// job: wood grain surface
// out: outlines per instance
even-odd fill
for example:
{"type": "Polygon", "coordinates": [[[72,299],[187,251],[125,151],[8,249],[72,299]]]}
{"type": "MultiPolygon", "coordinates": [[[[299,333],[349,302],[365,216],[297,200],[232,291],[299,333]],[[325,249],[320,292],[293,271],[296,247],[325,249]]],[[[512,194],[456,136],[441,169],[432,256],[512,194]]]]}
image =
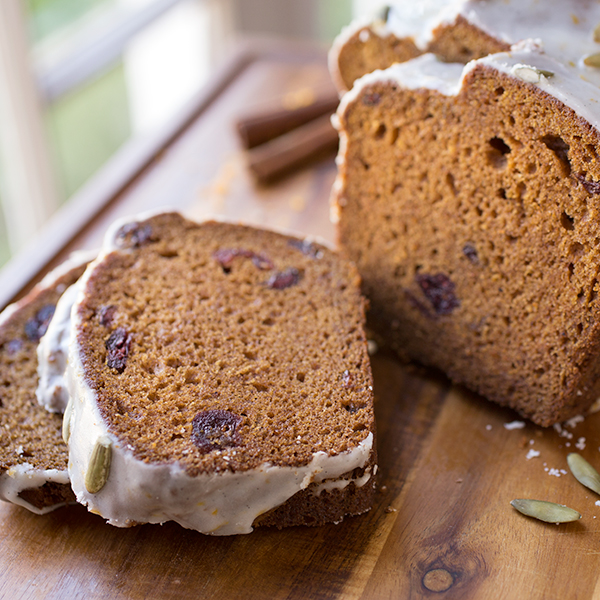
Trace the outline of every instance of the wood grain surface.
{"type": "MultiPolygon", "coordinates": [[[[600,497],[580,485],[568,471],[566,455],[575,450],[600,468],[600,414],[594,414],[560,431],[525,424],[518,429],[504,427],[520,417],[449,383],[443,375],[412,365],[403,365],[383,347],[372,357],[375,385],[379,459],[378,494],[371,513],[322,528],[260,529],[246,536],[208,537],[170,523],[117,530],[79,506],[66,507],[45,516],[36,516],[19,507],[0,503],[0,598],[214,598],[225,599],[344,598],[478,598],[527,599],[600,598],[600,497]],[[509,505],[512,498],[529,497],[567,504],[584,515],[580,522],[564,525],[545,524],[520,515],[509,505]]],[[[133,159],[103,173],[84,194],[97,200],[93,210],[81,207],[77,227],[53,223],[53,244],[30,249],[30,271],[42,272],[74,249],[98,247],[105,228],[116,217],[164,206],[177,207],[196,219],[216,214],[267,226],[282,227],[334,240],[334,230],[328,219],[328,196],[336,171],[332,160],[314,165],[271,187],[258,187],[247,172],[245,158],[233,127],[236,117],[284,95],[329,85],[323,52],[269,44],[243,49],[208,95],[203,95],[171,132],[133,159]]],[[[12,278],[20,258],[0,274],[0,289],[12,285],[13,295],[20,295],[34,279],[24,277],[18,287],[12,278]]]]}

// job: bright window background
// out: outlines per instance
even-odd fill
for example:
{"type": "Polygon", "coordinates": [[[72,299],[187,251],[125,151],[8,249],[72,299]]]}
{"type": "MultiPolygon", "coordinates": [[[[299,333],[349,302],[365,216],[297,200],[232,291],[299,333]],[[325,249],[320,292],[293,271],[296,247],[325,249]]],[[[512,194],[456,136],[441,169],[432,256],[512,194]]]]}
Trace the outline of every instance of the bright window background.
{"type": "MultiPolygon", "coordinates": [[[[350,22],[358,3],[354,0],[205,0],[180,0],[154,20],[139,30],[123,47],[118,57],[73,88],[45,100],[43,114],[51,157],[61,203],[71,197],[132,137],[146,135],[170,120],[203,84],[236,38],[246,35],[270,35],[330,43],[344,25],[350,22]],[[218,12],[220,28],[215,35],[215,17],[218,12]]],[[[104,29],[110,36],[112,19],[144,9],[157,0],[23,0],[32,52],[32,62],[38,73],[49,72],[104,29]]],[[[9,250],[4,219],[0,209],[0,266],[9,258],[9,250]]],[[[3,170],[9,167],[0,163],[0,195],[3,189],[3,170]]]]}

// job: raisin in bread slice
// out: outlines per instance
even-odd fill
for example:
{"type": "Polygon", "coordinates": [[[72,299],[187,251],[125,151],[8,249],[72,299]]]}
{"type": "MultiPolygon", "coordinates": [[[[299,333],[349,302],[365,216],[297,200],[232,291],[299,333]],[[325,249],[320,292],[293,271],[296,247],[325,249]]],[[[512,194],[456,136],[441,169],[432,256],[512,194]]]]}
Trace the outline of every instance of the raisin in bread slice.
{"type": "Polygon", "coordinates": [[[397,0],[372,18],[361,16],[343,30],[334,42],[329,54],[329,65],[333,81],[340,92],[349,90],[357,78],[378,69],[384,69],[395,63],[406,61],[428,52],[436,54],[442,61],[463,63],[495,53],[509,50],[512,45],[531,38],[541,41],[546,52],[553,57],[566,63],[578,64],[584,56],[600,51],[594,39],[593,30],[600,22],[600,5],[595,2],[583,2],[576,0],[497,0],[458,0],[451,2],[444,0],[397,0]]]}
{"type": "Polygon", "coordinates": [[[173,520],[188,528],[216,535],[247,533],[256,525],[314,525],[342,520],[345,516],[364,512],[371,507],[374,488],[375,458],[372,381],[364,329],[364,304],[355,267],[322,245],[269,231],[219,222],[194,223],[173,212],[115,225],[107,236],[104,251],[86,273],[74,308],[67,376],[71,399],[64,418],[68,420],[71,483],[79,501],[117,526],[173,520]]]}
{"type": "Polygon", "coordinates": [[[6,308],[0,316],[0,451],[0,498],[25,507],[39,515],[75,500],[69,482],[67,470],[67,447],[62,438],[62,417],[51,414],[38,404],[36,397],[38,359],[35,348],[52,319],[56,305],[62,293],[77,280],[84,271],[88,256],[78,255],[51,273],[22,300],[6,308]]]}
{"type": "Polygon", "coordinates": [[[600,110],[600,89],[580,76],[580,71],[542,54],[534,46],[473,61],[466,66],[442,63],[429,54],[362,77],[343,99],[337,115],[341,138],[338,175],[333,194],[332,216],[338,220],[340,242],[358,266],[371,307],[370,318],[374,329],[387,338],[399,352],[448,372],[451,378],[547,427],[582,412],[600,396],[600,110]]]}

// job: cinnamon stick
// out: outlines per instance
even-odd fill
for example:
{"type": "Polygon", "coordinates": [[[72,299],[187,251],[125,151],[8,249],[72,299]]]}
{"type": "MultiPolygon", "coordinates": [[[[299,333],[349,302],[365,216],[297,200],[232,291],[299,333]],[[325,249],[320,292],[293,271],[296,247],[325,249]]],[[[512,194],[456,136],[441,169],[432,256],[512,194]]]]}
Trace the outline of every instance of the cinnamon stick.
{"type": "Polygon", "coordinates": [[[257,147],[248,152],[249,168],[259,182],[268,183],[315,160],[329,156],[334,156],[338,146],[338,134],[331,122],[330,115],[326,114],[308,123],[257,147]]]}
{"type": "Polygon", "coordinates": [[[277,109],[241,118],[237,124],[237,129],[245,149],[250,149],[276,138],[321,116],[327,114],[332,115],[339,103],[339,97],[333,93],[319,97],[309,105],[292,110],[286,109],[277,109]]]}

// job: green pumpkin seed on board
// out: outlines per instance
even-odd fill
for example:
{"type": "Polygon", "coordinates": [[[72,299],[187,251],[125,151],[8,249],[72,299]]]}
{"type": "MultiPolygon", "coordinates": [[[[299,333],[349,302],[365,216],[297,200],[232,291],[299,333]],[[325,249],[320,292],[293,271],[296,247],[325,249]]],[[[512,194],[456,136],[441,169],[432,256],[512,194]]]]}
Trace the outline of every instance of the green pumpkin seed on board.
{"type": "Polygon", "coordinates": [[[518,511],[523,514],[548,523],[563,523],[577,521],[583,516],[578,512],[566,506],[546,501],[530,499],[516,499],[511,501],[511,505],[518,511]]]}
{"type": "Polygon", "coordinates": [[[576,453],[570,453],[567,457],[567,461],[570,469],[575,478],[584,486],[599,494],[600,494],[600,475],[596,469],[582,457],[576,453]]]}

